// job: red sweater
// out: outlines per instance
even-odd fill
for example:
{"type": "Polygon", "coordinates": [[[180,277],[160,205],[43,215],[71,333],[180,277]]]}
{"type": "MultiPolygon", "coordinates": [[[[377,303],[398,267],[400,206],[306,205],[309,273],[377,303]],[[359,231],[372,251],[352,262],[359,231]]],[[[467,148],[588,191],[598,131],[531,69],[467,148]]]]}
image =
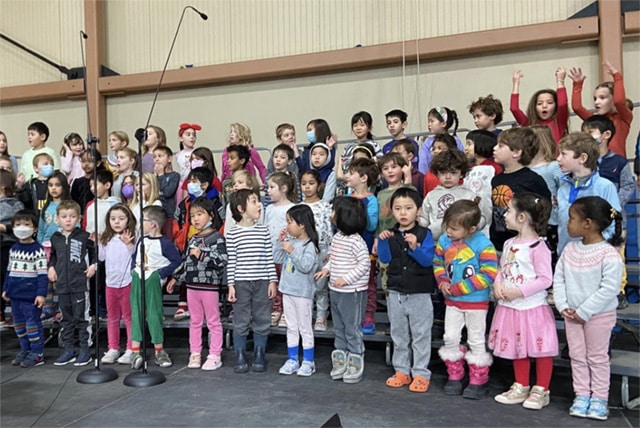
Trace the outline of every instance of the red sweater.
{"type": "MultiPolygon", "coordinates": [[[[566,134],[569,114],[567,93],[566,92],[566,88],[562,87],[557,89],[557,100],[556,113],[554,118],[545,121],[541,121],[537,124],[550,127],[557,144],[566,134]]],[[[529,121],[525,113],[520,110],[519,105],[519,94],[513,94],[512,92],[510,100],[510,110],[519,126],[526,126],[530,125],[529,121]]]]}

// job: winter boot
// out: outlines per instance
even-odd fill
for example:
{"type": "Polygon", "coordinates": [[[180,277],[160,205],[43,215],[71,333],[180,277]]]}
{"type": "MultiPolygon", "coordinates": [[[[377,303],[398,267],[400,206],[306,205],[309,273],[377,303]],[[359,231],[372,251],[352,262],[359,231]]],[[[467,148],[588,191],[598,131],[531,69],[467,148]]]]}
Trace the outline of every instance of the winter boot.
{"type": "Polygon", "coordinates": [[[266,336],[260,335],[254,333],[254,356],[253,360],[252,369],[255,372],[265,372],[267,369],[266,354],[265,354],[267,338],[266,336]]]}
{"type": "Polygon", "coordinates": [[[245,354],[247,337],[245,336],[234,335],[233,340],[234,346],[235,360],[233,369],[235,373],[246,373],[249,369],[245,354]]]}
{"type": "Polygon", "coordinates": [[[345,351],[339,350],[334,350],[331,355],[332,365],[332,369],[330,375],[332,380],[338,380],[343,379],[343,375],[345,374],[347,367],[347,355],[345,351]]]}
{"type": "Polygon", "coordinates": [[[466,384],[464,363],[465,363],[464,357],[466,350],[464,347],[454,351],[448,350],[443,347],[439,349],[439,354],[445,363],[447,369],[448,379],[444,387],[444,391],[445,395],[461,395],[466,384]]]}
{"type": "Polygon", "coordinates": [[[345,372],[343,375],[343,383],[359,383],[362,379],[364,368],[364,360],[363,356],[349,353],[347,360],[347,367],[345,372]]]}
{"type": "Polygon", "coordinates": [[[485,352],[479,356],[469,353],[466,355],[466,359],[469,366],[469,385],[464,389],[463,396],[465,398],[478,400],[488,396],[490,392],[488,387],[490,366],[492,362],[492,358],[490,354],[485,352]]]}

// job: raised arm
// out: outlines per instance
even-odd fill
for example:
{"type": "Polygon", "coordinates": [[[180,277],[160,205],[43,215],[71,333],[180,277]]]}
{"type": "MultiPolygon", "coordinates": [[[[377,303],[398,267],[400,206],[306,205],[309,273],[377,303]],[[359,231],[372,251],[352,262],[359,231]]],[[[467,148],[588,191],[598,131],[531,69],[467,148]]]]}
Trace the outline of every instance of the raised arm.
{"type": "Polygon", "coordinates": [[[571,105],[572,110],[582,119],[585,120],[589,117],[593,115],[593,113],[589,112],[584,106],[582,102],[582,90],[584,81],[586,77],[582,72],[581,68],[574,68],[569,69],[569,76],[573,83],[571,105]]]}
{"type": "Polygon", "coordinates": [[[520,80],[524,77],[523,73],[519,70],[514,72],[512,79],[512,91],[510,99],[510,110],[514,117],[517,123],[522,126],[528,126],[528,120],[526,114],[520,110],[519,103],[519,92],[520,80]]]}

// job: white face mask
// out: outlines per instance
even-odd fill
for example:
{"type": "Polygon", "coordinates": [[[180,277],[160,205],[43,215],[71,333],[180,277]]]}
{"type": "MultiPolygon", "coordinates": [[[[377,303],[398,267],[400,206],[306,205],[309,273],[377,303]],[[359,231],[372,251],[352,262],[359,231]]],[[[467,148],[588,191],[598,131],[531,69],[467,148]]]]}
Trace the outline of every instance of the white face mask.
{"type": "Polygon", "coordinates": [[[34,232],[33,228],[26,226],[18,226],[14,228],[13,227],[13,232],[16,237],[21,240],[27,239],[32,236],[34,232]]]}

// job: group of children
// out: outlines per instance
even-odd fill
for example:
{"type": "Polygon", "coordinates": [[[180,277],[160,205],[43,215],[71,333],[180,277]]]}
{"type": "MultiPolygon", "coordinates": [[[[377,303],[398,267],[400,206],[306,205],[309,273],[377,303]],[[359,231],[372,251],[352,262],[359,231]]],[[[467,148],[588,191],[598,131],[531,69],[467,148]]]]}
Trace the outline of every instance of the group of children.
{"type": "Polygon", "coordinates": [[[254,147],[248,126],[232,123],[219,179],[211,150],[196,146],[197,123],[179,125],[180,152],[173,154],[160,127],[148,127],[141,160],[137,159],[124,132],[109,134],[110,153],[104,162],[96,148],[85,148],[79,134],[66,135],[59,170],[57,155],[45,145],[49,131],[40,121],[29,126],[28,137],[32,148],[23,156],[20,174],[5,145],[0,161],[0,202],[7,211],[0,233],[14,236],[2,298],[11,298],[14,326],[22,347],[12,364],[29,367],[43,363],[41,313],[55,283],[62,319],[64,349],[54,365],[90,362],[89,282],[101,262],[108,323],[108,349],[101,361],[141,367],[141,305],[145,305],[157,365],[168,368],[173,363],[163,347],[163,285],[170,294],[178,286],[181,298],[175,319],[190,318],[188,367],[214,371],[222,365],[222,329],[219,307],[221,287],[226,285],[233,308],[234,373],[248,372],[247,336],[253,332],[252,371],[267,371],[266,349],[270,326],[286,326],[288,356],[278,373],[310,377],[315,371],[313,330],[324,331],[330,314],[335,338],[330,377],[354,384],[363,378],[365,349],[362,334],[374,334],[378,281],[385,293],[394,347],[394,372],[385,385],[421,393],[429,390],[432,327],[438,320],[444,323],[443,345],[438,352],[449,373],[443,393],[477,400],[487,395],[492,356],[513,360],[515,383],[494,400],[538,410],[548,405],[554,355],[558,355],[558,340],[548,290],[565,321],[576,396],[570,415],[606,420],[609,383],[608,344],[623,276],[621,211],[635,185],[623,152],[630,119],[620,73],[608,64],[614,83],[596,88],[596,116],[579,107],[583,73],[577,68],[568,73],[575,85],[571,104],[584,121],[581,132],[567,133],[568,107],[564,68],[556,69],[557,90],[537,91],[524,114],[517,106],[521,72],[514,73],[510,108],[521,127],[502,132],[496,126],[502,119],[502,103],[490,95],[472,103],[469,110],[478,129],[467,134],[465,144],[456,136],[458,113],[446,107],[433,107],[427,116],[431,136],[419,142],[406,137],[407,113],[392,109],[385,118],[393,139],[381,148],[372,138],[373,117],[362,110],[350,120],[355,138],[336,157],[336,138],[325,119],[314,119],[306,125],[307,146],[298,150],[293,124],[276,127],[277,144],[266,167],[254,147]],[[211,333],[207,359],[202,358],[202,323],[211,333]],[[120,320],[128,331],[125,353],[120,352],[120,320]],[[536,360],[536,380],[532,387],[529,377],[530,357],[536,360]],[[491,301],[497,305],[489,330],[485,327],[491,301]],[[146,282],[146,302],[139,301],[142,276],[146,282]],[[79,332],[80,352],[73,351],[75,330],[79,332]],[[467,327],[466,347],[461,344],[462,329],[467,327]],[[142,175],[138,177],[136,163],[142,162],[142,175]],[[180,171],[171,169],[174,156],[180,171]]]}

